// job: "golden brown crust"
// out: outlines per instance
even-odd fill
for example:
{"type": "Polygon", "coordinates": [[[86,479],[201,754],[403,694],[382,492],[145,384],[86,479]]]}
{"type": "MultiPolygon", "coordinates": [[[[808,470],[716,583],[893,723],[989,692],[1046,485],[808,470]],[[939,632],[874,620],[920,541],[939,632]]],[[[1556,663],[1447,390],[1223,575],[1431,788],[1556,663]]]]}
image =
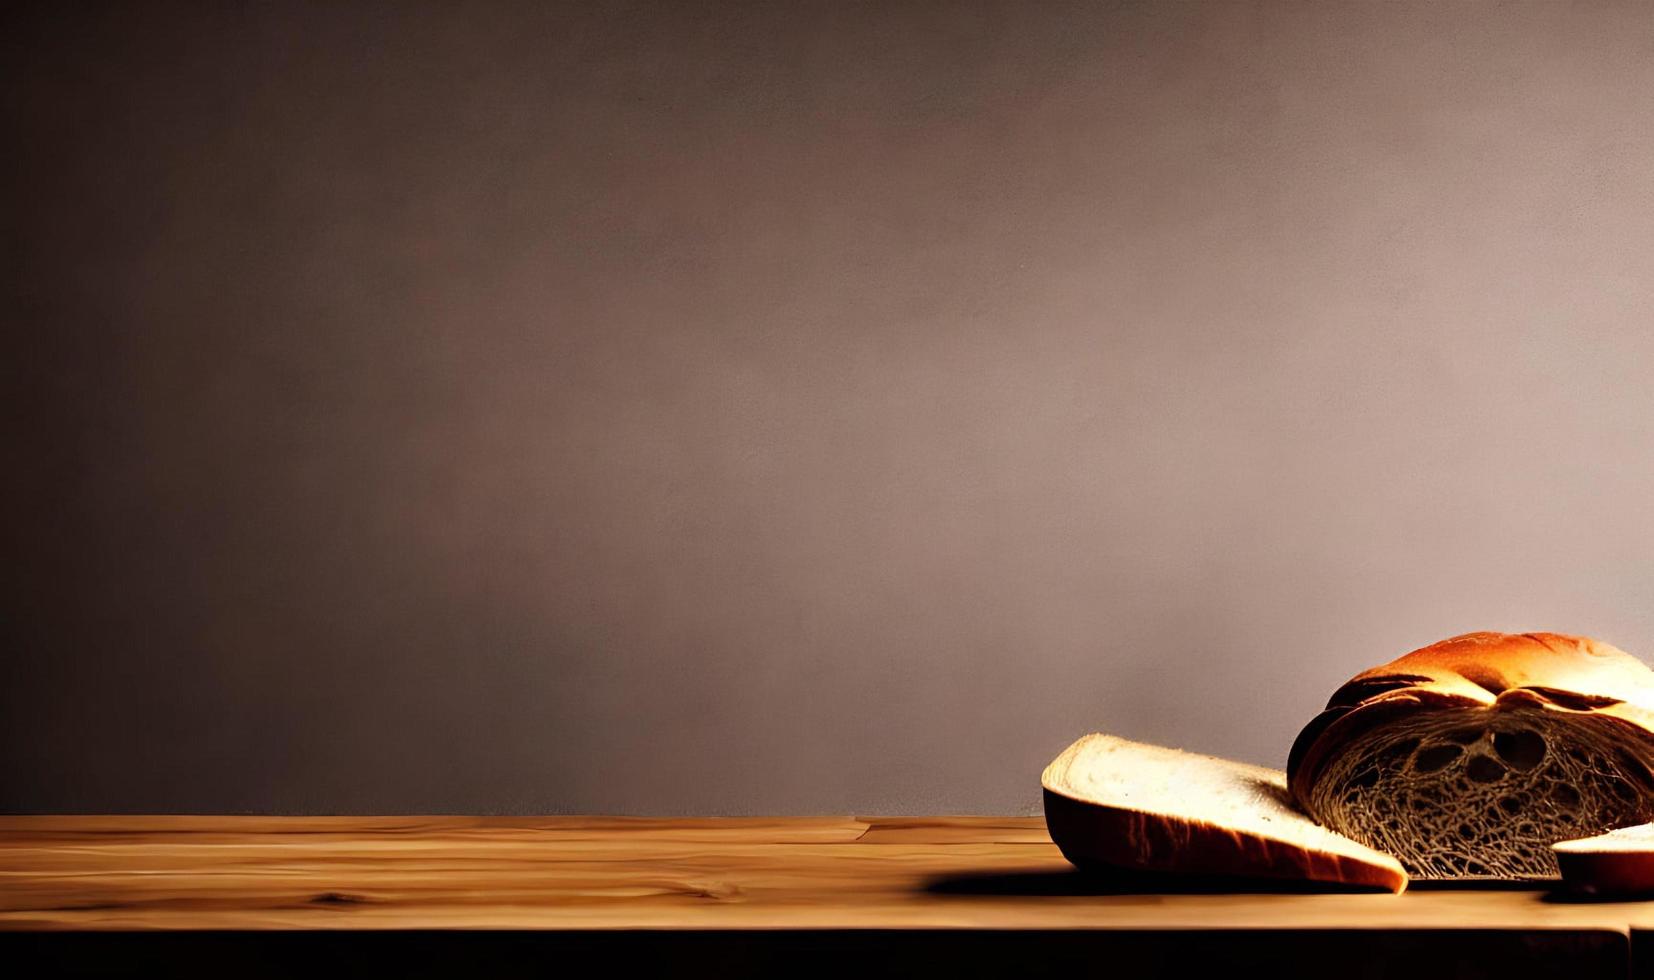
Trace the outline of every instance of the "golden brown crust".
{"type": "Polygon", "coordinates": [[[1356,675],[1339,693],[1356,693],[1392,677],[1409,680],[1408,689],[1426,688],[1489,703],[1506,690],[1517,688],[1549,689],[1628,702],[1654,712],[1654,674],[1640,660],[1609,644],[1587,637],[1550,633],[1509,634],[1477,631],[1443,640],[1356,675]]]}

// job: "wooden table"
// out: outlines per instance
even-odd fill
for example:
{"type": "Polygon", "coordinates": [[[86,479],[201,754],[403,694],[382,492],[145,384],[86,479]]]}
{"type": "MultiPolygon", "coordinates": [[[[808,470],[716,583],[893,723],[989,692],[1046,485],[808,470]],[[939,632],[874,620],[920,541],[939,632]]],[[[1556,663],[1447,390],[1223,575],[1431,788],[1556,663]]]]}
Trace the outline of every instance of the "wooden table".
{"type": "Polygon", "coordinates": [[[607,968],[686,974],[791,975],[992,975],[1033,971],[1092,976],[1169,974],[1218,968],[1282,976],[1654,976],[1654,902],[1582,902],[1535,888],[1497,890],[1414,887],[1403,895],[1311,892],[1190,880],[1088,875],[1071,868],[1051,843],[1039,817],[621,818],[15,816],[0,820],[0,963],[41,957],[39,972],[231,972],[243,975],[360,974],[387,966],[423,975],[545,975],[592,956],[607,968]]]}

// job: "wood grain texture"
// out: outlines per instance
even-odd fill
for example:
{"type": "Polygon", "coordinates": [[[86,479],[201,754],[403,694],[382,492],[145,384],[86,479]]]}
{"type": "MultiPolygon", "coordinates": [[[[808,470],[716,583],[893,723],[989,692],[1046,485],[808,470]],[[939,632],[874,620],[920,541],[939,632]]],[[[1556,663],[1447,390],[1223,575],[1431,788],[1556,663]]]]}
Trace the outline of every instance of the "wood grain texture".
{"type": "Polygon", "coordinates": [[[1539,890],[1412,890],[1405,894],[1237,893],[1189,888],[1174,881],[1086,875],[1073,870],[1050,841],[1041,818],[975,817],[632,818],[618,817],[474,818],[470,817],[0,816],[0,930],[323,930],[446,929],[582,930],[955,929],[987,930],[1336,929],[1628,930],[1654,924],[1647,904],[1560,902],[1539,890]]]}

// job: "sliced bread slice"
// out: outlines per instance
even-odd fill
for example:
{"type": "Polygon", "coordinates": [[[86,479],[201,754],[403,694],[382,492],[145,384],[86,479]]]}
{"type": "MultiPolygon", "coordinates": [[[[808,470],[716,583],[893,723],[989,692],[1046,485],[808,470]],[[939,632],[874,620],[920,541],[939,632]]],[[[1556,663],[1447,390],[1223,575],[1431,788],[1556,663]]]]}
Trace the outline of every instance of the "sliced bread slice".
{"type": "Polygon", "coordinates": [[[1092,733],[1077,740],[1045,768],[1041,778],[1047,829],[1068,861],[1082,868],[1099,866],[1212,875],[1290,879],[1372,887],[1400,893],[1409,881],[1401,865],[1393,858],[1316,824],[1293,805],[1283,771],[1092,733]]]}
{"type": "Polygon", "coordinates": [[[1613,830],[1596,836],[1557,842],[1551,846],[1564,881],[1569,887],[1582,892],[1597,894],[1654,894],[1654,824],[1641,824],[1613,830]]]}

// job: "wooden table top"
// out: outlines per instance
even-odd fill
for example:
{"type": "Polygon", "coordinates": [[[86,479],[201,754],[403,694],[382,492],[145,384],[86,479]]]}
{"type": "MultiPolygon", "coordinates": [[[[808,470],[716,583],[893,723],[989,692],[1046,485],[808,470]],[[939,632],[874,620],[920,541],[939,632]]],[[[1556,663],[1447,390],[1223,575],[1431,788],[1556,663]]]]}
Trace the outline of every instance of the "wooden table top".
{"type": "Polygon", "coordinates": [[[1630,930],[1654,926],[1654,902],[1579,902],[1533,890],[1439,890],[1416,885],[1404,894],[1179,893],[1075,872],[1050,841],[1041,818],[939,817],[665,818],[589,817],[500,818],[437,817],[0,816],[0,930],[263,930],[508,929],[512,930],[935,929],[1003,930],[1352,929],[1630,930]]]}

